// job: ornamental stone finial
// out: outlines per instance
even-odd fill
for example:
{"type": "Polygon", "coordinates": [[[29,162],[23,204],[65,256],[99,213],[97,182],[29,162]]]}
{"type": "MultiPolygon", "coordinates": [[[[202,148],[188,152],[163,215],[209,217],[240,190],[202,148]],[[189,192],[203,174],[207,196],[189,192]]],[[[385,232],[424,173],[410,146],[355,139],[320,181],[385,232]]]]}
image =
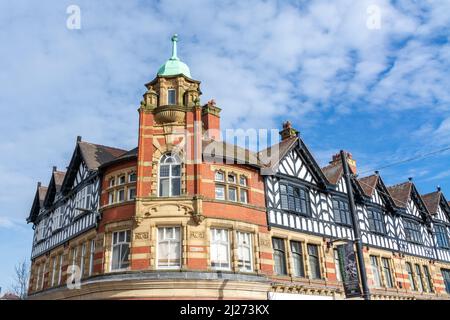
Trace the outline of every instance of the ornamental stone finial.
{"type": "Polygon", "coordinates": [[[178,60],[177,53],[177,44],[178,38],[177,34],[174,34],[171,39],[172,41],[172,55],[171,60],[178,60]]]}

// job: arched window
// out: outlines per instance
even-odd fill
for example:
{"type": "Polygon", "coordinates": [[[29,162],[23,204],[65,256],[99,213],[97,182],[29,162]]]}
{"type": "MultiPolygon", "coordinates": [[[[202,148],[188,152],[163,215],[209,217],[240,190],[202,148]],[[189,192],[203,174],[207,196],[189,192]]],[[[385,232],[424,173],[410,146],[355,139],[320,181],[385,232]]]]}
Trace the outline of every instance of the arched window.
{"type": "Polygon", "coordinates": [[[159,196],[169,197],[172,196],[179,196],[181,193],[181,162],[179,157],[176,154],[168,153],[163,155],[160,161],[159,176],[159,196]]]}

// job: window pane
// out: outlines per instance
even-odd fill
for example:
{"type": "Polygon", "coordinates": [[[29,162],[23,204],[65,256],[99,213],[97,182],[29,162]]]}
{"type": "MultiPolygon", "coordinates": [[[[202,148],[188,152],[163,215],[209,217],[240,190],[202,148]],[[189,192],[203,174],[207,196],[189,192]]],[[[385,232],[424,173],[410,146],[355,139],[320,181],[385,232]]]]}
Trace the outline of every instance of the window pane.
{"type": "Polygon", "coordinates": [[[320,279],[321,277],[320,267],[320,263],[318,255],[318,249],[316,245],[312,245],[308,244],[309,263],[311,275],[312,280],[313,279],[320,279]]]}
{"type": "Polygon", "coordinates": [[[224,200],[225,198],[225,188],[224,186],[216,185],[215,190],[215,198],[220,200],[224,200]]]}
{"type": "Polygon", "coordinates": [[[282,275],[287,275],[286,262],[285,258],[284,243],[284,239],[272,238],[272,240],[274,251],[274,270],[275,274],[282,275]]]}
{"type": "Polygon", "coordinates": [[[172,178],[172,196],[179,196],[181,192],[181,183],[180,178],[172,178]]]}
{"type": "Polygon", "coordinates": [[[163,177],[168,177],[170,173],[170,166],[168,165],[161,165],[160,168],[160,176],[163,177]]]}
{"type": "Polygon", "coordinates": [[[236,197],[237,190],[234,188],[229,188],[228,196],[228,200],[232,201],[236,201],[237,200],[236,197]]]}
{"type": "Polygon", "coordinates": [[[180,176],[181,170],[181,166],[179,165],[173,165],[171,166],[172,168],[172,176],[180,176]]]}
{"type": "Polygon", "coordinates": [[[291,250],[293,259],[294,275],[295,276],[300,277],[304,277],[304,267],[302,251],[301,244],[300,242],[292,241],[291,242],[291,250]]]}
{"type": "Polygon", "coordinates": [[[160,179],[160,196],[169,196],[169,179],[160,179]]]}
{"type": "Polygon", "coordinates": [[[374,279],[375,284],[377,287],[381,287],[382,286],[381,281],[380,270],[379,272],[378,258],[374,256],[370,256],[371,266],[372,272],[374,279]]]}
{"type": "Polygon", "coordinates": [[[237,182],[236,181],[236,179],[235,175],[231,174],[229,174],[228,177],[228,182],[233,183],[237,182]]]}
{"type": "Polygon", "coordinates": [[[173,89],[169,89],[168,92],[168,104],[172,105],[176,104],[176,91],[173,89]]]}
{"type": "Polygon", "coordinates": [[[247,180],[246,177],[241,175],[240,178],[240,184],[244,186],[248,185],[247,184],[247,180]]]}
{"type": "Polygon", "coordinates": [[[245,190],[241,189],[240,194],[240,201],[243,203],[247,203],[247,197],[248,199],[247,193],[248,195],[247,190],[245,190]]]}
{"type": "Polygon", "coordinates": [[[220,181],[224,181],[224,173],[220,171],[217,171],[215,174],[215,180],[220,181]]]}

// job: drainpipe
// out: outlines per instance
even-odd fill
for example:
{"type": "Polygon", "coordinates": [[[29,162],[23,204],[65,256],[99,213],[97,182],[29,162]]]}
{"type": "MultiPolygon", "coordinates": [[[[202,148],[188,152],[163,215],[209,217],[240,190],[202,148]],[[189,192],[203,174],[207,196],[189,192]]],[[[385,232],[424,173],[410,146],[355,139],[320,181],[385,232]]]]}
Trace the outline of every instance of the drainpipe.
{"type": "Polygon", "coordinates": [[[343,166],[345,182],[346,184],[348,197],[353,228],[354,232],[356,249],[357,253],[358,265],[361,278],[363,293],[363,298],[366,300],[370,300],[370,293],[367,281],[367,277],[363,254],[361,235],[354,199],[350,176],[347,159],[346,153],[342,150],[340,152],[341,159],[343,166]]]}

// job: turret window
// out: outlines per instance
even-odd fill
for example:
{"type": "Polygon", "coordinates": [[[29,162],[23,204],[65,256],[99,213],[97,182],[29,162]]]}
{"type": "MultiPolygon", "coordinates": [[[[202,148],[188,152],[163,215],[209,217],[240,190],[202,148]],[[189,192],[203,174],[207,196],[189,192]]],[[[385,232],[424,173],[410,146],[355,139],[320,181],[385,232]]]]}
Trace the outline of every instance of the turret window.
{"type": "Polygon", "coordinates": [[[162,156],[160,163],[159,182],[159,196],[168,197],[175,196],[179,196],[181,193],[181,162],[178,156],[174,154],[169,153],[162,156]]]}
{"type": "Polygon", "coordinates": [[[176,90],[174,89],[168,89],[168,104],[171,105],[175,105],[176,103],[176,90]]]}

